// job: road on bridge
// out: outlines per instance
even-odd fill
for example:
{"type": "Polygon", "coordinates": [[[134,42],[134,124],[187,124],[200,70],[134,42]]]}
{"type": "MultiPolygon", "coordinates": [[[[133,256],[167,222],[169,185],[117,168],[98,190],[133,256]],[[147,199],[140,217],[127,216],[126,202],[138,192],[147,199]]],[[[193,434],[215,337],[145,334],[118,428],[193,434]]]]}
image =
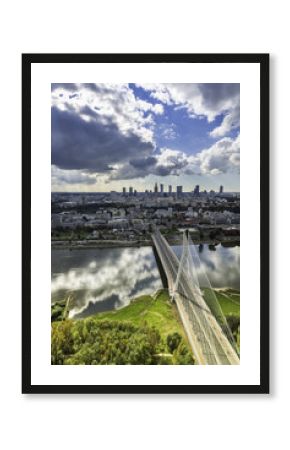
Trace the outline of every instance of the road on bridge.
{"type": "Polygon", "coordinates": [[[156,231],[152,236],[152,239],[167,277],[169,290],[175,302],[190,344],[197,363],[203,365],[235,365],[240,363],[238,355],[225,334],[205,301],[201,290],[198,285],[194,285],[186,270],[180,266],[180,262],[174,252],[160,232],[156,231]]]}

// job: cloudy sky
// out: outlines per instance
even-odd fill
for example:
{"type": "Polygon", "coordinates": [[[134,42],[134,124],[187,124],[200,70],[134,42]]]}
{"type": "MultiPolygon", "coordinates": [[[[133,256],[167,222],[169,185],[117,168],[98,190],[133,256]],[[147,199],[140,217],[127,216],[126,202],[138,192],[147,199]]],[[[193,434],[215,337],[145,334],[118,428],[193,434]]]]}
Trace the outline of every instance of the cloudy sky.
{"type": "Polygon", "coordinates": [[[191,191],[197,183],[204,189],[218,189],[219,185],[224,185],[226,191],[239,191],[240,137],[240,89],[238,84],[100,84],[90,83],[78,84],[52,84],[52,103],[51,107],[52,131],[52,152],[51,156],[52,168],[52,191],[103,191],[120,190],[124,187],[132,186],[139,191],[153,188],[155,182],[175,185],[183,185],[185,191],[191,191]]]}

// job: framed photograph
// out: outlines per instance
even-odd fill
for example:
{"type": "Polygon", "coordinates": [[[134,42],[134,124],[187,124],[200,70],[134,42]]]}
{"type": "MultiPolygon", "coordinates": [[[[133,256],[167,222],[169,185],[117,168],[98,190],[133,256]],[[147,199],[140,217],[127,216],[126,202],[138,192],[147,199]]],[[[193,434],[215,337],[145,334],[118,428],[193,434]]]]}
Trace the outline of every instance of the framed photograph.
{"type": "Polygon", "coordinates": [[[22,251],[22,393],[189,393],[269,393],[269,54],[22,54],[22,144],[23,148],[22,251]]]}

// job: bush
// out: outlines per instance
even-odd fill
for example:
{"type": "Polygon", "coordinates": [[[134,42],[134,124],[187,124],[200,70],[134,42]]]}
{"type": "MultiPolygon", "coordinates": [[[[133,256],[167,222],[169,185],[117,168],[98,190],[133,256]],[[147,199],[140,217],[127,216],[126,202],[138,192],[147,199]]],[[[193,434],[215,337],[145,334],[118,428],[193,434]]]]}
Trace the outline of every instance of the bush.
{"type": "Polygon", "coordinates": [[[227,322],[233,334],[234,333],[238,330],[238,329],[240,325],[240,317],[238,316],[232,315],[228,315],[227,318],[227,322]]]}
{"type": "Polygon", "coordinates": [[[54,322],[52,325],[52,353],[51,360],[52,364],[81,365],[89,365],[110,364],[123,365],[130,364],[134,365],[157,364],[156,354],[158,346],[160,342],[160,334],[155,328],[146,326],[138,327],[128,322],[108,321],[97,321],[92,318],[73,322],[69,320],[61,322],[54,322]]]}
{"type": "Polygon", "coordinates": [[[181,342],[177,349],[175,350],[174,355],[174,363],[180,365],[189,365],[194,364],[194,361],[191,354],[188,349],[184,342],[181,342]]]}
{"type": "Polygon", "coordinates": [[[54,322],[52,325],[51,348],[51,363],[59,365],[63,364],[67,356],[73,352],[74,343],[72,333],[73,323],[69,320],[59,322],[54,322]]]}
{"type": "Polygon", "coordinates": [[[55,302],[55,303],[51,305],[51,322],[58,321],[62,320],[64,318],[63,316],[65,308],[65,303],[57,302],[55,302]]]}
{"type": "Polygon", "coordinates": [[[181,335],[179,333],[175,332],[173,334],[169,334],[167,337],[167,345],[170,352],[173,353],[174,351],[179,345],[182,339],[181,335]]]}

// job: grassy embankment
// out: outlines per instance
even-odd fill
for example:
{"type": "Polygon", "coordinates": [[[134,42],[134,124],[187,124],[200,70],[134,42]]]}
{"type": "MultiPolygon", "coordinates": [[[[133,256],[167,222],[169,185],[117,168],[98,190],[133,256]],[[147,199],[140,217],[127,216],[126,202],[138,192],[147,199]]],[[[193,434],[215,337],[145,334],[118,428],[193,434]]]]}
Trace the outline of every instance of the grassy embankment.
{"type": "Polygon", "coordinates": [[[96,314],[85,319],[71,320],[66,318],[65,307],[65,302],[58,302],[52,306],[52,364],[193,364],[194,361],[175,307],[170,301],[167,291],[160,291],[155,297],[149,296],[143,296],[131,301],[130,305],[118,310],[96,314]]]}
{"type": "Polygon", "coordinates": [[[225,289],[215,290],[216,296],[225,317],[236,341],[238,349],[240,350],[240,291],[230,288],[225,289]]]}
{"type": "MultiPolygon", "coordinates": [[[[158,293],[155,298],[151,296],[142,296],[134,300],[127,306],[118,310],[100,313],[85,319],[73,320],[63,320],[66,316],[66,309],[65,302],[58,302],[52,306],[52,364],[193,364],[191,353],[176,307],[170,301],[167,291],[163,290],[158,293]]],[[[216,291],[217,298],[239,345],[239,292],[232,289],[216,291]]]]}
{"type": "MultiPolygon", "coordinates": [[[[165,290],[158,294],[156,300],[149,296],[140,297],[134,300],[126,307],[119,310],[101,313],[96,316],[96,320],[105,320],[103,319],[122,321],[130,321],[136,325],[140,326],[145,320],[148,325],[158,328],[164,342],[166,342],[166,338],[169,334],[178,333],[182,336],[185,342],[188,342],[175,305],[170,302],[167,291],[165,290]]],[[[229,288],[215,290],[216,297],[223,313],[232,331],[239,349],[240,304],[240,291],[229,288]]]]}

